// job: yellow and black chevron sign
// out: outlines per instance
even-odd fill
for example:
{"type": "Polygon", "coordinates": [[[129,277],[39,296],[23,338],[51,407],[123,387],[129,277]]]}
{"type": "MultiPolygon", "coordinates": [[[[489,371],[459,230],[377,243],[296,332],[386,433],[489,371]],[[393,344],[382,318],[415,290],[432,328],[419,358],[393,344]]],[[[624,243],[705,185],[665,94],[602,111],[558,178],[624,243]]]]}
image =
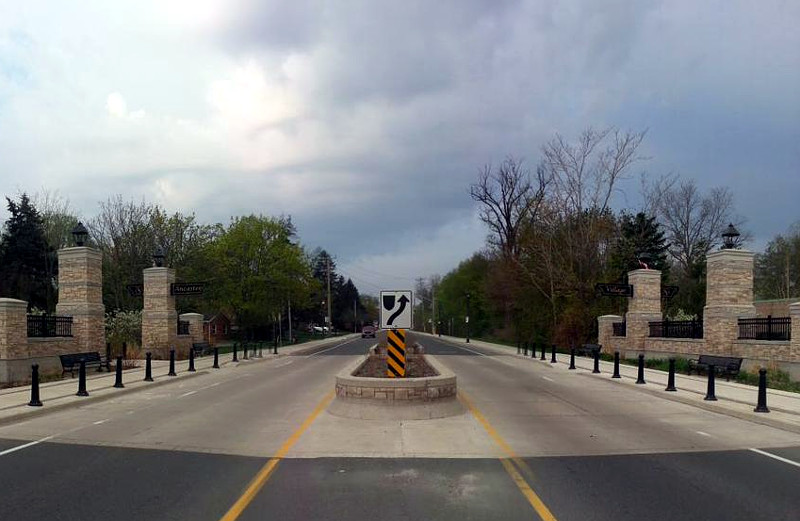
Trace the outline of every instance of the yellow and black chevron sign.
{"type": "Polygon", "coordinates": [[[387,374],[390,378],[399,377],[404,377],[406,372],[405,355],[405,330],[401,329],[387,330],[387,374]]]}

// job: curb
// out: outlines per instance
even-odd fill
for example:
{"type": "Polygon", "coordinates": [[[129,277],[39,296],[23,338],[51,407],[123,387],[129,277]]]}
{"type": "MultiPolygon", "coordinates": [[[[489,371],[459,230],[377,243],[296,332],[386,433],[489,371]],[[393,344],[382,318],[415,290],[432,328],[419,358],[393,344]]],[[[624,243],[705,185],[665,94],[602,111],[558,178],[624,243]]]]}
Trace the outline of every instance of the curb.
{"type": "MultiPolygon", "coordinates": [[[[128,391],[121,391],[97,396],[91,395],[85,399],[58,404],[48,407],[34,408],[37,410],[30,412],[20,413],[2,418],[0,418],[0,427],[31,418],[35,419],[51,413],[65,410],[81,406],[88,403],[98,403],[104,401],[126,394],[132,394],[143,390],[147,390],[167,385],[176,382],[192,378],[209,373],[207,369],[205,370],[199,370],[195,373],[186,375],[180,378],[161,380],[154,382],[150,385],[144,385],[134,388],[126,388],[128,391]]],[[[20,407],[27,407],[23,403],[20,407]]],[[[63,398],[58,396],[56,399],[63,398]]]]}

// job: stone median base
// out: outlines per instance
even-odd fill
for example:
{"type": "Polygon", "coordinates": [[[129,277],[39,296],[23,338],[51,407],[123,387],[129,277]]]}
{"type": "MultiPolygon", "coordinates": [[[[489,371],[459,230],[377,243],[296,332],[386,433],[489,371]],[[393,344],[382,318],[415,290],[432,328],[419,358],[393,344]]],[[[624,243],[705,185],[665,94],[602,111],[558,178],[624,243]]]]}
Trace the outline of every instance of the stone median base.
{"type": "Polygon", "coordinates": [[[363,364],[367,362],[369,356],[364,356],[346,368],[336,376],[336,398],[328,409],[331,414],[350,418],[367,419],[399,419],[403,420],[440,418],[462,414],[466,411],[456,397],[457,389],[455,374],[433,356],[426,356],[426,361],[438,372],[437,376],[413,378],[374,378],[353,376],[363,364]]]}

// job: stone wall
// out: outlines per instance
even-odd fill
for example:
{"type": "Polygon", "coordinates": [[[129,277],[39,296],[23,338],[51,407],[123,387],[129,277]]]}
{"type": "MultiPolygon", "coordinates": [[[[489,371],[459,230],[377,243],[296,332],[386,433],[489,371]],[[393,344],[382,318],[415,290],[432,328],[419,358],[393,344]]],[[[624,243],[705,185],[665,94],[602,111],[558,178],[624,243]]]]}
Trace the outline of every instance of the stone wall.
{"type": "Polygon", "coordinates": [[[27,335],[27,302],[21,300],[6,298],[0,298],[0,359],[16,359],[23,358],[28,356],[27,335]]]}
{"type": "Polygon", "coordinates": [[[105,309],[102,299],[102,254],[97,250],[86,247],[61,248],[58,252],[58,262],[59,272],[58,279],[59,295],[55,313],[59,315],[73,317],[72,334],[77,347],[77,352],[105,352],[105,328],[104,319],[105,309]]]}
{"type": "Polygon", "coordinates": [[[376,378],[351,376],[369,359],[366,357],[354,366],[350,366],[336,377],[336,395],[338,399],[351,400],[370,400],[397,403],[426,402],[438,400],[455,398],[457,392],[456,377],[452,372],[432,357],[425,357],[429,364],[438,372],[439,376],[416,378],[376,378]]]}
{"type": "Polygon", "coordinates": [[[164,267],[152,267],[144,270],[144,300],[142,318],[142,347],[145,352],[150,351],[154,357],[162,358],[168,354],[170,348],[176,344],[178,315],[175,309],[175,299],[170,290],[170,286],[175,280],[175,270],[164,267]]]}

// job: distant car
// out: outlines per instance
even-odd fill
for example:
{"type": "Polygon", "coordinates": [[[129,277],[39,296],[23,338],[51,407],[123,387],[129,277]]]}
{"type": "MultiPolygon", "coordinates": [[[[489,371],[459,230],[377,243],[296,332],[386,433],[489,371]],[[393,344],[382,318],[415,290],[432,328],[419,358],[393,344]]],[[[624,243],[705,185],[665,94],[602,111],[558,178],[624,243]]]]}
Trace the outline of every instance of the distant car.
{"type": "Polygon", "coordinates": [[[376,332],[375,327],[371,326],[364,326],[362,329],[362,338],[375,338],[376,334],[376,332]]]}

